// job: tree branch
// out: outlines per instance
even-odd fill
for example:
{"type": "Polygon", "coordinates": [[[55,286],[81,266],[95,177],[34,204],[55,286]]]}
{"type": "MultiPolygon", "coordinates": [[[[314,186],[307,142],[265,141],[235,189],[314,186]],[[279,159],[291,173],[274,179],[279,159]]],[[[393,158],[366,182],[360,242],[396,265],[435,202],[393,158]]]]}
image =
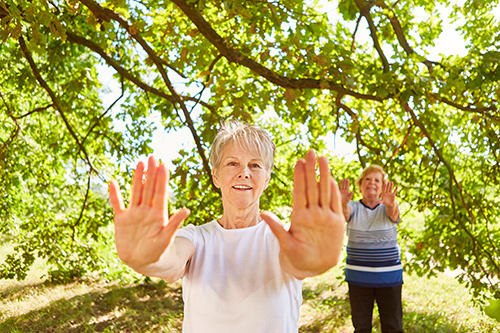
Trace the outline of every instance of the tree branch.
{"type": "MultiPolygon", "coordinates": [[[[356,138],[357,142],[361,143],[363,146],[369,149],[377,154],[381,154],[382,153],[382,149],[375,147],[372,146],[366,143],[362,137],[360,130],[361,126],[358,126],[358,128],[356,132],[356,138]]],[[[350,108],[346,105],[340,102],[338,105],[343,109],[353,118],[355,122],[359,123],[359,121],[357,115],[353,112],[351,108],[350,108]]]]}
{"type": "Polygon", "coordinates": [[[104,21],[109,22],[113,20],[117,22],[140,44],[150,57],[156,65],[157,64],[165,65],[176,73],[183,78],[186,77],[174,67],[169,64],[168,62],[161,58],[151,49],[147,43],[138,32],[137,28],[127,22],[121,15],[114,11],[107,8],[103,7],[98,3],[92,0],[78,0],[83,4],[93,13],[96,18],[104,21]]]}
{"type": "Polygon", "coordinates": [[[171,102],[172,103],[176,103],[173,97],[157,89],[150,86],[143,82],[138,78],[134,76],[127,70],[120,66],[118,62],[106,53],[100,46],[93,42],[83,37],[77,35],[70,31],[66,31],[68,41],[76,43],[84,46],[97,53],[105,60],[107,64],[114,68],[119,74],[127,79],[146,92],[150,92],[171,102]]]}
{"type": "Polygon", "coordinates": [[[364,100],[369,100],[382,101],[380,97],[358,93],[345,88],[343,85],[328,80],[304,79],[292,79],[281,75],[265,67],[254,60],[243,55],[229,44],[226,40],[219,35],[192,4],[188,3],[184,0],[170,0],[179,7],[196,26],[201,34],[229,61],[246,67],[258,75],[263,77],[272,83],[284,88],[297,89],[323,89],[332,90],[345,95],[349,95],[364,100]]]}
{"type": "Polygon", "coordinates": [[[376,50],[382,62],[383,68],[383,72],[389,72],[389,63],[380,45],[377,34],[375,25],[371,16],[370,11],[372,4],[364,0],[354,0],[359,10],[361,15],[364,16],[367,21],[369,28],[371,37],[373,41],[376,50]]]}
{"type": "MultiPolygon", "coordinates": [[[[198,99],[196,103],[196,104],[200,101],[204,91],[205,91],[206,87],[206,83],[210,80],[210,74],[208,74],[204,84],[203,85],[201,91],[194,96],[198,95],[198,99]]],[[[213,68],[218,61],[222,58],[222,55],[220,54],[219,53],[211,63],[208,70],[210,72],[214,69],[213,68]]],[[[209,110],[213,112],[213,110],[211,109],[209,110]]],[[[191,112],[194,108],[194,105],[192,109],[191,112]]]]}
{"type": "Polygon", "coordinates": [[[496,121],[500,121],[500,117],[496,114],[491,114],[486,111],[498,112],[498,108],[493,105],[489,107],[475,108],[473,108],[469,106],[463,106],[455,102],[451,101],[444,97],[439,96],[435,94],[433,94],[436,99],[440,101],[457,109],[467,112],[477,113],[485,116],[491,119],[496,121]]]}
{"type": "Polygon", "coordinates": [[[18,120],[26,117],[34,113],[41,112],[39,111],[44,111],[50,108],[50,107],[54,107],[54,104],[50,104],[48,105],[43,107],[39,107],[35,109],[28,112],[27,113],[20,116],[14,116],[11,118],[18,120]]]}
{"type": "Polygon", "coordinates": [[[3,95],[0,90],[0,97],[2,101],[6,107],[7,113],[7,115],[11,118],[15,125],[15,129],[13,133],[10,136],[8,140],[4,143],[2,145],[0,148],[0,160],[4,161],[7,157],[7,148],[15,139],[18,135],[18,134],[21,129],[21,127],[16,118],[12,116],[12,112],[3,95]]]}
{"type": "Polygon", "coordinates": [[[87,205],[89,195],[91,186],[91,175],[89,171],[87,182],[87,186],[83,204],[82,205],[79,216],[76,222],[71,226],[72,230],[72,241],[75,242],[77,241],[76,236],[76,228],[80,223],[83,217],[84,212],[87,205]]]}
{"type": "Polygon", "coordinates": [[[359,15],[358,20],[357,18],[355,29],[353,33],[351,45],[351,51],[354,51],[355,41],[355,37],[359,28],[360,23],[363,16],[364,15],[359,15]]]}
{"type": "Polygon", "coordinates": [[[120,76],[121,80],[121,93],[119,97],[106,109],[106,111],[99,116],[94,123],[88,130],[87,133],[83,139],[82,142],[83,143],[85,142],[90,134],[93,130],[100,122],[104,117],[114,106],[124,95],[124,83],[123,78],[124,77],[120,76]]]}
{"type": "MultiPolygon", "coordinates": [[[[397,17],[392,8],[388,6],[383,0],[379,0],[375,2],[380,8],[389,10],[393,14],[388,16],[389,20],[392,26],[397,38],[399,43],[405,52],[409,55],[413,54],[415,52],[409,44],[401,25],[397,17]]],[[[434,62],[432,62],[426,59],[423,62],[427,67],[432,74],[434,62]]],[[[358,1],[363,1],[361,0],[355,0],[358,1]]]]}
{"type": "MultiPolygon", "coordinates": [[[[172,95],[173,103],[175,105],[179,105],[184,115],[186,124],[190,130],[197,147],[200,156],[202,160],[203,166],[206,173],[209,177],[213,188],[216,191],[220,191],[213,182],[211,169],[202,144],[201,139],[198,135],[196,128],[182,96],[178,94],[170,80],[167,72],[163,66],[166,62],[161,59],[142,37],[138,30],[134,28],[123,18],[117,13],[101,6],[93,0],[79,0],[90,9],[95,16],[109,22],[109,21],[113,20],[119,23],[121,27],[125,29],[141,46],[156,66],[168,89],[172,95]]],[[[173,69],[170,65],[169,68],[173,69]]]]}
{"type": "Polygon", "coordinates": [[[55,109],[57,110],[66,126],[67,129],[84,155],[87,162],[91,170],[89,171],[93,171],[97,174],[100,174],[94,166],[86,150],[84,145],[79,140],[78,136],[70,124],[68,119],[63,111],[58,98],[42,77],[40,72],[27,48],[23,37],[21,35],[18,40],[21,49],[30,66],[35,78],[50,97],[55,109]]]}
{"type": "Polygon", "coordinates": [[[452,202],[452,206],[454,218],[458,223],[462,230],[468,235],[471,240],[473,245],[472,247],[474,256],[478,259],[477,263],[485,275],[489,276],[488,271],[483,266],[480,259],[480,256],[477,251],[477,247],[479,247],[481,252],[485,253],[498,272],[500,268],[497,264],[493,255],[483,247],[482,243],[476,238],[458,215],[456,211],[456,203],[453,188],[453,184],[455,184],[460,195],[462,203],[462,206],[467,212],[472,224],[473,224],[475,219],[468,206],[463,195],[464,192],[455,176],[454,170],[444,157],[432,138],[430,134],[422,123],[415,114],[409,105],[405,102],[404,108],[410,115],[414,123],[422,132],[427,138],[433,150],[436,154],[441,163],[443,163],[449,172],[450,182],[450,187],[449,191],[452,202]]]}
{"type": "Polygon", "coordinates": [[[400,145],[396,148],[391,156],[387,162],[386,165],[388,165],[394,158],[399,152],[401,148],[405,145],[408,139],[410,134],[413,127],[413,123],[412,125],[411,123],[407,131],[403,140],[400,145]]]}

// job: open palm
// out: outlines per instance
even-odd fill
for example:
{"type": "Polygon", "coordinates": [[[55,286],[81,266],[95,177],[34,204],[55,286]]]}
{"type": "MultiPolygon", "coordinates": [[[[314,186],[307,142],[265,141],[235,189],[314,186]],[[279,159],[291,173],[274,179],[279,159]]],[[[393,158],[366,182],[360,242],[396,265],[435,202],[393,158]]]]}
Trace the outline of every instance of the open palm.
{"type": "Polygon", "coordinates": [[[294,184],[291,223],[289,230],[284,230],[278,218],[274,215],[267,212],[262,214],[263,219],[267,222],[278,239],[281,251],[281,262],[285,269],[295,276],[301,278],[320,274],[332,267],[338,262],[343,243],[344,229],[344,217],[342,211],[342,204],[340,192],[337,184],[330,174],[327,158],[319,157],[320,181],[316,182],[316,154],[311,150],[306,156],[306,160],[298,160],[294,172],[294,184]]]}
{"type": "Polygon", "coordinates": [[[129,206],[126,208],[117,182],[113,180],[110,184],[110,202],[114,211],[115,238],[117,251],[120,259],[133,268],[144,266],[156,262],[172,241],[174,235],[181,222],[189,215],[189,210],[183,209],[178,212],[168,219],[167,188],[169,173],[166,166],[157,162],[154,157],[150,157],[148,163],[147,174],[145,174],[145,166],[144,162],[139,162],[134,173],[129,206]]]}
{"type": "Polygon", "coordinates": [[[387,206],[393,206],[396,201],[396,195],[398,187],[398,186],[394,187],[393,182],[388,182],[383,186],[382,191],[381,203],[382,203],[387,206]]]}

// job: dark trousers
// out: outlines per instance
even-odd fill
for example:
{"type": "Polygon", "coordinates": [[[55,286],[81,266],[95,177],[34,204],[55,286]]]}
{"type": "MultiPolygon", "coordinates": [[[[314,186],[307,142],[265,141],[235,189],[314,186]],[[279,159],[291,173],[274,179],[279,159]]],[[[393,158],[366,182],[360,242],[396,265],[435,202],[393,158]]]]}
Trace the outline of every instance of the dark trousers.
{"type": "Polygon", "coordinates": [[[376,301],[378,306],[381,325],[382,333],[403,333],[402,314],[402,300],[401,296],[402,286],[382,288],[369,288],[356,286],[349,283],[349,294],[351,309],[352,322],[356,333],[370,333],[372,330],[372,321],[374,302],[376,301]]]}

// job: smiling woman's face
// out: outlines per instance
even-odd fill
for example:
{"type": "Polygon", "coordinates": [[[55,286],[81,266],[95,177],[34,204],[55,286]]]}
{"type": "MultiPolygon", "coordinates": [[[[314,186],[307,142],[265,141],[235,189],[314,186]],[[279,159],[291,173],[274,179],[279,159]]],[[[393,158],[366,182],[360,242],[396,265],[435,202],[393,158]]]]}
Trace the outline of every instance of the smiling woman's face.
{"type": "Polygon", "coordinates": [[[213,171],[214,184],[221,189],[223,203],[225,208],[230,206],[237,209],[246,209],[256,205],[258,209],[260,197],[269,184],[270,176],[270,172],[265,168],[263,159],[254,153],[242,148],[233,142],[227,145],[224,149],[219,169],[213,171]]]}
{"type": "Polygon", "coordinates": [[[360,188],[361,193],[364,198],[378,198],[381,196],[383,183],[383,174],[378,171],[372,171],[367,174],[362,180],[360,188]]]}

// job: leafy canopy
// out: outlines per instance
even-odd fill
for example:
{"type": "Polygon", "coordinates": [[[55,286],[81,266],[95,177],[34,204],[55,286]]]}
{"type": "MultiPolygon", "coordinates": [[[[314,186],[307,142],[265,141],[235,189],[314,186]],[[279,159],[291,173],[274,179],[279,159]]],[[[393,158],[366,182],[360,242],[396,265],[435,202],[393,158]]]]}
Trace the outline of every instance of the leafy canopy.
{"type": "Polygon", "coordinates": [[[208,150],[220,121],[231,117],[257,123],[268,129],[276,140],[278,152],[271,186],[262,199],[262,208],[275,210],[285,219],[289,213],[292,164],[310,147],[325,151],[324,135],[335,133],[355,145],[355,161],[351,163],[332,158],[336,178],[355,178],[361,168],[373,162],[385,166],[400,188],[400,201],[419,218],[403,227],[401,231],[406,250],[406,268],[424,275],[447,269],[460,269],[459,278],[477,295],[500,295],[497,286],[500,272],[499,191],[500,154],[499,127],[500,35],[498,17],[491,13],[499,1],[467,1],[462,4],[451,4],[446,1],[388,1],[343,0],[338,2],[251,0],[95,1],[0,0],[0,88],[0,179],[2,187],[0,205],[0,231],[15,243],[15,250],[0,267],[1,278],[22,278],[36,256],[46,258],[51,266],[51,278],[62,280],[102,272],[116,264],[109,229],[112,218],[106,199],[106,182],[114,176],[124,184],[130,181],[129,163],[140,155],[150,154],[151,115],[159,114],[167,130],[189,129],[195,148],[181,151],[171,177],[177,206],[185,205],[193,210],[190,223],[203,223],[221,213],[220,198],[211,181],[208,150]],[[454,20],[467,43],[466,55],[443,55],[429,60],[430,51],[442,33],[442,20],[454,20]],[[121,89],[115,107],[104,102],[98,75],[99,65],[111,68],[121,89]],[[441,7],[449,8],[450,18],[440,17],[441,7]],[[123,132],[113,127],[118,120],[127,125],[123,132]],[[326,14],[338,12],[334,20],[326,14]]]}

